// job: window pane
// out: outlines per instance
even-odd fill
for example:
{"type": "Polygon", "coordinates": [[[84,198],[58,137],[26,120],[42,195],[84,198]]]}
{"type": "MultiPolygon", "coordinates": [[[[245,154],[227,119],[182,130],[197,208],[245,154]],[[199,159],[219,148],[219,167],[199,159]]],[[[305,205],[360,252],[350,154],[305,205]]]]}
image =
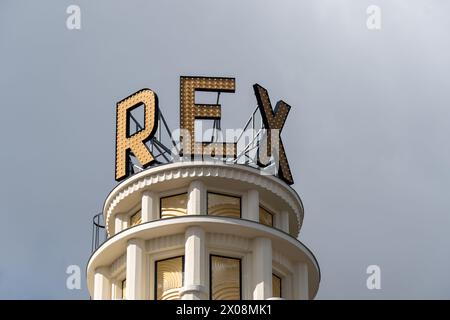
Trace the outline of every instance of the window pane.
{"type": "Polygon", "coordinates": [[[179,300],[179,290],[182,286],[183,278],[183,256],[159,261],[156,262],[156,300],[179,300]]]}
{"type": "Polygon", "coordinates": [[[211,300],[241,300],[240,285],[240,259],[229,258],[211,255],[211,261],[210,271],[211,275],[211,300]]]}
{"type": "Polygon", "coordinates": [[[130,227],[136,225],[140,224],[141,222],[141,210],[140,210],[134,214],[130,217],[130,227]]]}
{"type": "Polygon", "coordinates": [[[263,225],[273,226],[273,215],[262,207],[259,207],[259,217],[260,223],[265,224],[263,225]]]}
{"type": "Polygon", "coordinates": [[[122,299],[126,299],[126,280],[125,278],[122,282],[122,299]]]}
{"type": "Polygon", "coordinates": [[[224,195],[212,193],[208,193],[208,215],[212,215],[232,217],[240,218],[241,215],[240,204],[241,199],[238,197],[224,195]]]}
{"type": "Polygon", "coordinates": [[[186,215],[187,209],[187,193],[168,197],[161,198],[161,218],[166,218],[179,216],[186,215]]]}
{"type": "Polygon", "coordinates": [[[272,284],[273,292],[272,296],[281,298],[281,278],[277,276],[274,274],[272,274],[272,284]]]}

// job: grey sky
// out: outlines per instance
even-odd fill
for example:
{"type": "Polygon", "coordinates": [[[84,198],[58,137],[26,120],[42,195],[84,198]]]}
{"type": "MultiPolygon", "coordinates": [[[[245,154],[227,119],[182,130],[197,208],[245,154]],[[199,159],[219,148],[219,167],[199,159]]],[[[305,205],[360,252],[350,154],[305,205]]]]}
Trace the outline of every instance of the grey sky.
{"type": "Polygon", "coordinates": [[[114,165],[115,103],[141,88],[149,87],[158,93],[160,106],[171,127],[176,128],[179,120],[179,75],[236,76],[236,94],[222,94],[222,128],[242,126],[256,104],[251,85],[257,82],[267,88],[273,100],[283,99],[293,107],[283,131],[284,143],[298,191],[305,205],[305,219],[300,238],[315,254],[321,267],[322,281],[317,299],[344,298],[450,298],[450,281],[447,274],[450,269],[450,151],[448,140],[450,133],[450,26],[448,1],[399,0],[219,1],[4,1],[0,1],[0,163],[2,172],[0,187],[0,298],[88,298],[84,275],[81,290],[67,291],[65,268],[72,263],[84,269],[90,252],[92,215],[101,209],[104,199],[115,184],[114,165]],[[382,30],[370,32],[366,27],[366,8],[372,4],[380,5],[382,12],[382,30]],[[82,30],[70,32],[66,27],[66,9],[71,3],[81,6],[82,30]],[[366,289],[366,266],[378,264],[382,271],[382,290],[366,289]]]}

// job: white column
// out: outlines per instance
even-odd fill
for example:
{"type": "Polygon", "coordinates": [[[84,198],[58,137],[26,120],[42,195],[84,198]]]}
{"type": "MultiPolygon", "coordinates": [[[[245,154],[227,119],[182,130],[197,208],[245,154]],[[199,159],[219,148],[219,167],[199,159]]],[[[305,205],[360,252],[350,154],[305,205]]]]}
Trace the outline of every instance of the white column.
{"type": "Polygon", "coordinates": [[[160,219],[159,218],[159,214],[158,207],[159,197],[157,193],[150,191],[144,191],[142,195],[141,211],[141,215],[142,223],[143,223],[160,219]]]}
{"type": "Polygon", "coordinates": [[[140,239],[132,239],[128,241],[126,257],[126,298],[129,300],[137,300],[144,299],[144,260],[145,242],[140,239]]]}
{"type": "Polygon", "coordinates": [[[244,210],[243,214],[243,218],[246,219],[254,221],[259,222],[259,194],[257,190],[249,190],[248,191],[245,197],[246,203],[246,210],[244,210]]]}
{"type": "Polygon", "coordinates": [[[206,202],[207,198],[206,192],[206,188],[203,182],[198,180],[195,180],[189,185],[188,194],[187,215],[203,215],[207,214],[206,202]]]}
{"type": "Polygon", "coordinates": [[[297,262],[294,267],[294,277],[293,275],[294,281],[293,280],[294,286],[294,298],[297,300],[308,300],[309,298],[308,274],[308,268],[306,263],[304,262],[297,262]]]}
{"type": "Polygon", "coordinates": [[[185,233],[185,242],[184,285],[180,292],[180,296],[182,300],[202,300],[207,299],[206,282],[207,272],[206,268],[207,264],[206,258],[205,233],[201,227],[193,226],[187,229],[185,233]]]}
{"type": "Polygon", "coordinates": [[[119,213],[118,212],[115,216],[114,222],[115,228],[114,226],[115,234],[116,234],[125,229],[126,227],[127,218],[125,214],[119,213]]]}
{"type": "Polygon", "coordinates": [[[270,239],[266,238],[259,237],[254,239],[253,240],[253,264],[252,262],[253,270],[253,280],[254,284],[253,297],[254,300],[261,300],[266,299],[272,297],[273,292],[272,289],[272,244],[270,239]]]}
{"type": "Polygon", "coordinates": [[[112,280],[112,285],[111,298],[112,300],[116,300],[120,299],[118,295],[119,289],[120,288],[119,281],[115,280],[113,282],[112,280]]]}
{"type": "Polygon", "coordinates": [[[289,274],[282,278],[281,290],[282,288],[281,297],[284,299],[289,300],[293,300],[292,283],[292,276],[293,275],[289,274]]]}
{"type": "Polygon", "coordinates": [[[280,219],[278,228],[287,233],[289,233],[289,215],[288,211],[283,210],[282,212],[281,210],[279,217],[280,219]]]}
{"type": "Polygon", "coordinates": [[[94,294],[93,299],[96,300],[106,300],[111,299],[111,282],[109,278],[109,272],[108,268],[104,267],[100,267],[95,270],[94,279],[94,294]]]}

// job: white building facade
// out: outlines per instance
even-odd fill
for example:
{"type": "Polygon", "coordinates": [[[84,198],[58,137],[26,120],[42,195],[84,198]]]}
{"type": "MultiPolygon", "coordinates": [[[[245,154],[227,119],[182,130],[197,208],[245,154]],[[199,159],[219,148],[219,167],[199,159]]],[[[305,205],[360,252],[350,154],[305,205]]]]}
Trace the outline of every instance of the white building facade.
{"type": "Polygon", "coordinates": [[[313,299],[317,293],[320,281],[320,268],[312,252],[297,239],[302,224],[304,211],[301,200],[295,191],[280,179],[270,175],[262,175],[260,171],[249,166],[202,162],[178,162],[150,168],[132,176],[123,181],[110,193],[105,202],[103,212],[108,239],[90,256],[87,268],[88,291],[93,299],[139,299],[162,300],[166,299],[207,300],[313,299]]]}

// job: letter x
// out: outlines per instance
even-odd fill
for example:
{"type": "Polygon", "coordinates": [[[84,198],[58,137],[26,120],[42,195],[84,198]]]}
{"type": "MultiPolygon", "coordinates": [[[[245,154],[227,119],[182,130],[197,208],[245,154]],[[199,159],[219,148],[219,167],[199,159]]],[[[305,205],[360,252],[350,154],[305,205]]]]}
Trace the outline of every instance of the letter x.
{"type": "Polygon", "coordinates": [[[278,101],[274,110],[273,110],[267,90],[258,84],[253,86],[257,101],[264,125],[267,130],[267,139],[260,144],[260,148],[264,148],[266,144],[266,152],[258,152],[258,165],[263,166],[267,166],[272,152],[278,150],[278,177],[291,186],[294,182],[281,138],[281,132],[291,107],[282,100],[278,101]],[[271,131],[273,130],[277,130],[279,135],[277,141],[279,141],[277,145],[272,146],[271,131]]]}

